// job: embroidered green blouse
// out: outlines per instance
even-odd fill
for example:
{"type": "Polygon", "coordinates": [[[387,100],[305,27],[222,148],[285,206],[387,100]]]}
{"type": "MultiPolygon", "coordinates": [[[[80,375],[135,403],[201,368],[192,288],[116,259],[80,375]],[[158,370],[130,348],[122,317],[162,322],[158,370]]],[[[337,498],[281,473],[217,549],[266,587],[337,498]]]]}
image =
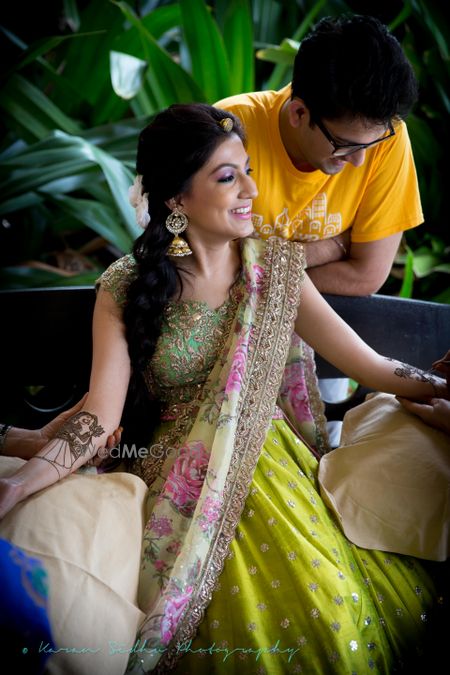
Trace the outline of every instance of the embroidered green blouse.
{"type": "MultiPolygon", "coordinates": [[[[241,276],[231,289],[228,299],[218,308],[212,309],[203,301],[178,300],[170,301],[165,310],[161,333],[153,357],[145,370],[145,379],[151,393],[162,402],[166,420],[170,414],[170,409],[180,403],[187,403],[194,399],[205,382],[224,345],[238,305],[243,293],[243,280],[241,276]]],[[[102,274],[97,283],[110,292],[120,308],[125,305],[128,285],[136,278],[136,262],[130,253],[116,261],[102,274]]]]}

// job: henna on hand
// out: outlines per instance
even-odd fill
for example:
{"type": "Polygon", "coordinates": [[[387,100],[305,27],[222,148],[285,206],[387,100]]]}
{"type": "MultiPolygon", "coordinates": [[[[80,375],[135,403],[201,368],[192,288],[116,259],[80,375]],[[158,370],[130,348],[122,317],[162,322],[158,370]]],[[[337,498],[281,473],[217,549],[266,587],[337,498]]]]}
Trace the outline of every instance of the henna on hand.
{"type": "Polygon", "coordinates": [[[416,367],[400,362],[395,359],[388,357],[383,357],[388,361],[399,364],[394,371],[394,375],[402,378],[430,384],[433,389],[435,396],[440,396],[437,387],[441,383],[441,379],[426,371],[424,371],[416,367]]]}
{"type": "Polygon", "coordinates": [[[37,455],[32,459],[41,459],[50,463],[61,477],[60,469],[72,469],[74,465],[80,457],[91,456],[97,451],[92,439],[102,436],[105,432],[103,428],[98,422],[97,416],[91,413],[84,411],[80,411],[74,415],[62,425],[56,433],[54,438],[45,454],[37,455]]]}

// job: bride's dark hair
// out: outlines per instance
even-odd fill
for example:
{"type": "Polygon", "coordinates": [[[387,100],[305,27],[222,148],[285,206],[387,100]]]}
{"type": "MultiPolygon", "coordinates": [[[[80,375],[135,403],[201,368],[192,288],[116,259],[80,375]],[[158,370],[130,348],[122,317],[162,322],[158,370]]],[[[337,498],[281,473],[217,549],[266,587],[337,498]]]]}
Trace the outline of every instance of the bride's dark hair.
{"type": "Polygon", "coordinates": [[[244,132],[238,119],[228,112],[205,104],[195,104],[185,105],[175,104],[157,115],[153,120],[139,135],[136,166],[137,174],[142,175],[142,192],[148,194],[150,224],[134,244],[133,253],[137,266],[137,277],[129,286],[123,315],[132,370],[132,374],[123,422],[125,439],[143,445],[149,441],[153,429],[159,419],[158,401],[150,401],[144,379],[144,371],[154,353],[157,341],[161,331],[164,309],[171,298],[182,292],[182,280],[176,265],[176,259],[166,255],[173,236],[166,228],[165,221],[170,212],[165,202],[189,190],[192,178],[209,159],[219,144],[229,137],[229,133],[221,126],[220,121],[227,117],[233,120],[233,131],[244,141],[244,132]]]}

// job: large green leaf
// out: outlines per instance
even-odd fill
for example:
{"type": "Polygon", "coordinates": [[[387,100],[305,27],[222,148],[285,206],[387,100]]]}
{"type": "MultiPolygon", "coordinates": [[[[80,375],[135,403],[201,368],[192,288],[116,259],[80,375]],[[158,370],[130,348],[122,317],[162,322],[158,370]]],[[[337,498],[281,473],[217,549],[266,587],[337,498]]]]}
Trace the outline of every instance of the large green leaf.
{"type": "Polygon", "coordinates": [[[279,46],[269,45],[263,49],[257,51],[256,55],[258,59],[272,62],[276,64],[270,77],[264,86],[271,90],[277,90],[289,82],[292,76],[292,70],[295,57],[299,43],[285,37],[279,46]]]}
{"type": "Polygon", "coordinates": [[[393,31],[399,26],[406,21],[412,12],[412,4],[411,0],[404,0],[404,4],[403,8],[399,11],[398,15],[390,22],[389,27],[390,30],[393,31]]]}
{"type": "Polygon", "coordinates": [[[278,64],[287,65],[292,68],[297,50],[298,52],[299,43],[286,37],[279,46],[273,45],[257,51],[256,56],[261,60],[272,62],[278,64]]]}
{"type": "Polygon", "coordinates": [[[66,196],[61,195],[54,198],[56,202],[62,209],[66,213],[90,228],[98,234],[114,245],[123,252],[128,252],[131,248],[134,240],[122,226],[118,223],[116,211],[105,204],[90,200],[80,199],[76,199],[66,196]]]}
{"type": "Polygon", "coordinates": [[[253,0],[252,7],[253,21],[255,29],[255,40],[257,44],[261,42],[266,43],[276,42],[278,38],[275,34],[281,13],[281,4],[275,0],[253,0]]]}
{"type": "Polygon", "coordinates": [[[135,97],[131,100],[131,107],[135,116],[139,117],[152,115],[160,109],[160,107],[151,87],[151,84],[146,80],[143,87],[139,91],[135,97]]]}
{"type": "Polygon", "coordinates": [[[20,49],[22,53],[15,64],[11,65],[8,70],[8,74],[14,72],[35,61],[41,68],[47,79],[48,86],[52,88],[52,99],[54,104],[67,112],[70,102],[74,102],[78,108],[80,102],[84,100],[83,91],[76,88],[71,80],[65,75],[61,75],[55,67],[47,60],[43,56],[50,48],[65,42],[70,39],[83,39],[94,35],[98,35],[98,31],[93,33],[51,37],[38,40],[28,47],[22,40],[12,33],[0,26],[0,29],[13,44],[20,49]]]}
{"type": "Polygon", "coordinates": [[[91,271],[71,276],[65,276],[42,269],[37,269],[25,266],[18,266],[4,268],[0,270],[0,285],[2,289],[11,288],[28,288],[70,286],[93,286],[95,282],[101,273],[101,270],[91,271]]]}
{"type": "MultiPolygon", "coordinates": [[[[136,17],[144,28],[158,41],[166,33],[181,25],[181,12],[179,4],[175,4],[158,7],[140,18],[136,17]]],[[[140,38],[140,32],[139,27],[132,22],[131,25],[115,37],[114,48],[117,50],[132,54],[142,59],[145,55],[140,38]]]]}
{"type": "MultiPolygon", "coordinates": [[[[16,143],[8,147],[7,151],[3,152],[0,159],[0,172],[9,178],[12,170],[19,168],[35,168],[40,165],[45,169],[51,165],[65,162],[74,158],[73,145],[69,137],[63,138],[51,135],[44,140],[25,147],[23,143],[16,143]]],[[[91,144],[97,145],[117,158],[122,160],[134,167],[138,135],[140,131],[149,121],[147,117],[142,119],[129,119],[116,123],[93,128],[84,132],[80,135],[91,144]]]]}
{"type": "MultiPolygon", "coordinates": [[[[83,86],[83,97],[89,101],[92,106],[92,123],[96,125],[113,120],[118,120],[126,114],[129,104],[114,93],[109,76],[109,52],[122,52],[150,62],[142,43],[141,28],[145,29],[154,41],[167,31],[180,24],[180,9],[178,5],[159,7],[139,20],[126,3],[115,3],[102,0],[95,0],[87,5],[81,15],[81,25],[84,32],[93,32],[107,26],[106,31],[95,40],[85,40],[79,46],[78,54],[72,46],[68,49],[65,66],[65,73],[78,86],[83,86]],[[127,6],[128,12],[123,11],[127,6]],[[128,25],[124,19],[130,21],[128,25]]],[[[157,100],[150,96],[153,104],[140,112],[150,114],[184,97],[189,101],[205,98],[192,82],[187,83],[188,74],[181,71],[171,69],[170,74],[171,78],[176,86],[180,91],[174,95],[169,96],[161,103],[162,96],[157,100]]],[[[164,65],[159,77],[163,83],[170,66],[161,63],[162,56],[151,54],[156,72],[164,65]]]]}
{"type": "Polygon", "coordinates": [[[109,152],[114,156],[121,159],[134,162],[136,153],[137,143],[139,133],[149,121],[148,116],[135,119],[129,118],[110,124],[92,128],[80,134],[83,138],[109,152]]]}
{"type": "Polygon", "coordinates": [[[125,2],[115,2],[130,22],[138,29],[149,66],[145,80],[151,92],[146,91],[150,109],[142,111],[149,115],[156,112],[155,108],[160,109],[167,107],[173,103],[182,102],[205,101],[205,96],[197,84],[170,56],[158,43],[140,20],[125,2]]]}
{"type": "Polygon", "coordinates": [[[67,48],[64,57],[64,75],[71,81],[75,88],[83,92],[83,98],[93,106],[99,104],[100,108],[105,105],[105,93],[109,91],[109,96],[114,95],[110,85],[109,76],[109,53],[113,48],[115,37],[123,31],[123,17],[109,0],[93,0],[86,4],[80,14],[80,28],[83,33],[102,31],[93,37],[67,43],[67,48]]]}
{"type": "MultiPolygon", "coordinates": [[[[159,7],[140,19],[134,14],[129,6],[124,4],[118,6],[130,24],[117,34],[111,44],[114,51],[126,54],[148,62],[151,58],[147,45],[149,39],[156,41],[168,31],[171,31],[182,22],[179,4],[159,7]]],[[[176,94],[161,103],[157,102],[163,100],[161,96],[157,99],[152,90],[152,82],[144,79],[142,88],[134,87],[135,97],[131,99],[131,108],[135,115],[139,117],[153,114],[176,100],[182,100],[182,96],[186,95],[186,76],[179,71],[173,74],[176,83],[185,88],[182,94],[176,94]]],[[[94,118],[94,124],[109,119],[119,120],[124,113],[124,109],[121,113],[119,100],[117,96],[111,96],[111,91],[102,106],[102,116],[94,118]]],[[[198,89],[192,94],[193,83],[189,81],[187,100],[203,100],[204,96],[198,89]]],[[[160,55],[154,55],[154,59],[158,62],[160,55]]],[[[156,87],[158,91],[162,88],[157,82],[156,87]]]]}
{"type": "Polygon", "coordinates": [[[60,129],[74,135],[80,131],[80,125],[66,115],[39,89],[19,74],[15,74],[10,77],[3,90],[0,102],[0,106],[31,134],[38,138],[44,138],[52,129],[60,129]]]}
{"type": "Polygon", "coordinates": [[[225,15],[223,32],[225,45],[228,55],[230,78],[230,94],[254,91],[255,83],[253,44],[253,26],[249,0],[231,0],[225,15]]]}
{"type": "Polygon", "coordinates": [[[36,61],[45,68],[52,68],[52,66],[42,57],[50,52],[55,50],[58,46],[68,40],[78,39],[100,35],[106,31],[95,31],[87,33],[80,33],[57,36],[52,36],[39,39],[28,46],[17,36],[0,25],[0,32],[23,52],[17,62],[12,65],[8,65],[7,71],[0,71],[0,77],[5,78],[9,77],[12,73],[17,72],[26,66],[36,61]]]}
{"type": "Polygon", "coordinates": [[[100,167],[110,188],[112,198],[116,206],[121,214],[125,225],[130,235],[134,238],[139,235],[139,229],[135,221],[135,213],[128,200],[128,191],[134,180],[133,174],[120,162],[99,148],[89,143],[80,137],[75,139],[79,145],[80,151],[87,156],[100,167]]]}
{"type": "Polygon", "coordinates": [[[304,36],[308,33],[320,13],[328,3],[328,0],[316,0],[312,6],[303,19],[293,36],[294,41],[301,41],[304,36]]]}
{"type": "Polygon", "coordinates": [[[57,180],[69,174],[90,170],[96,170],[93,162],[83,158],[76,158],[50,166],[44,169],[39,167],[32,169],[26,169],[13,172],[12,176],[3,183],[0,187],[0,204],[7,200],[12,199],[15,195],[19,195],[25,192],[38,189],[51,181],[57,180]]]}
{"type": "Polygon", "coordinates": [[[36,193],[32,192],[27,192],[22,194],[5,201],[1,205],[1,211],[3,217],[11,213],[32,207],[42,203],[43,198],[36,193]]]}
{"type": "MultiPolygon", "coordinates": [[[[39,193],[54,195],[65,194],[81,190],[91,192],[101,181],[104,186],[100,172],[94,174],[92,171],[83,173],[71,175],[67,175],[47,183],[39,187],[39,193]]],[[[107,202],[106,196],[103,201],[107,202]]]]}
{"type": "Polygon", "coordinates": [[[52,170],[53,166],[77,159],[80,159],[80,154],[77,150],[77,145],[72,136],[67,135],[62,135],[64,132],[54,132],[51,136],[40,142],[31,145],[27,147],[20,152],[2,161],[1,168],[8,171],[15,168],[34,169],[40,173],[43,170],[52,170]]]}
{"type": "Polygon", "coordinates": [[[185,42],[189,51],[193,78],[205,93],[207,101],[212,103],[231,94],[230,79],[230,73],[227,55],[221,34],[215,21],[203,0],[181,0],[180,4],[183,23],[183,33],[185,42]]]}
{"type": "Polygon", "coordinates": [[[421,23],[427,27],[434,41],[437,45],[444,61],[448,62],[450,58],[450,33],[449,24],[442,9],[438,5],[438,3],[427,2],[423,2],[419,0],[411,0],[414,11],[420,16],[421,23]]]}
{"type": "Polygon", "coordinates": [[[95,166],[81,150],[75,138],[61,132],[54,132],[49,138],[25,148],[9,157],[2,162],[0,169],[0,173],[2,180],[0,184],[0,201],[11,198],[16,195],[37,189],[53,181],[66,179],[73,174],[77,175],[86,171],[95,170],[95,166]]]}
{"type": "Polygon", "coordinates": [[[437,255],[431,250],[425,246],[423,246],[413,252],[413,269],[415,274],[419,279],[429,275],[434,272],[450,273],[450,263],[444,262],[442,255],[437,255]]]}
{"type": "Polygon", "coordinates": [[[69,26],[71,30],[75,32],[79,30],[80,24],[80,18],[77,6],[76,0],[63,0],[64,13],[64,17],[66,22],[69,26]]]}
{"type": "MultiPolygon", "coordinates": [[[[69,175],[99,168],[107,182],[111,195],[111,199],[117,208],[122,217],[123,223],[131,237],[135,238],[139,232],[135,219],[134,211],[128,201],[128,190],[134,179],[132,172],[122,163],[101,149],[81,137],[71,136],[59,131],[55,131],[52,138],[25,150],[22,154],[26,161],[26,167],[15,170],[3,183],[0,190],[0,201],[5,201],[12,198],[16,194],[22,194],[31,190],[36,190],[52,181],[64,178],[69,175]],[[52,153],[53,161],[47,166],[48,153],[52,153]],[[30,168],[29,163],[30,157],[35,159],[35,164],[30,168]]],[[[20,158],[20,154],[14,157],[16,165],[20,158]]]]}
{"type": "Polygon", "coordinates": [[[42,64],[44,60],[39,57],[47,53],[56,47],[69,37],[73,36],[56,36],[40,39],[34,43],[29,47],[21,40],[11,32],[0,26],[0,31],[14,44],[24,51],[19,60],[13,65],[8,64],[8,69],[0,71],[0,77],[6,79],[13,73],[18,71],[34,61],[39,60],[42,64]]]}

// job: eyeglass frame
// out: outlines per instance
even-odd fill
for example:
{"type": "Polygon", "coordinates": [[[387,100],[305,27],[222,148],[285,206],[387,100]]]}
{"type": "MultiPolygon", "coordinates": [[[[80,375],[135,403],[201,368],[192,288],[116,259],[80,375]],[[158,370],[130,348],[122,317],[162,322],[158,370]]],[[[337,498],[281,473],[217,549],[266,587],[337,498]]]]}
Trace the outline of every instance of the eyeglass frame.
{"type": "Polygon", "coordinates": [[[352,154],[360,150],[362,150],[389,139],[395,136],[395,130],[390,120],[388,126],[389,134],[382,137],[371,142],[360,144],[356,143],[348,144],[341,144],[337,143],[322,121],[318,119],[314,121],[314,122],[326,138],[334,148],[332,154],[338,157],[352,154]],[[344,150],[347,148],[354,148],[351,150],[342,152],[338,155],[335,154],[340,150],[344,150]]]}

